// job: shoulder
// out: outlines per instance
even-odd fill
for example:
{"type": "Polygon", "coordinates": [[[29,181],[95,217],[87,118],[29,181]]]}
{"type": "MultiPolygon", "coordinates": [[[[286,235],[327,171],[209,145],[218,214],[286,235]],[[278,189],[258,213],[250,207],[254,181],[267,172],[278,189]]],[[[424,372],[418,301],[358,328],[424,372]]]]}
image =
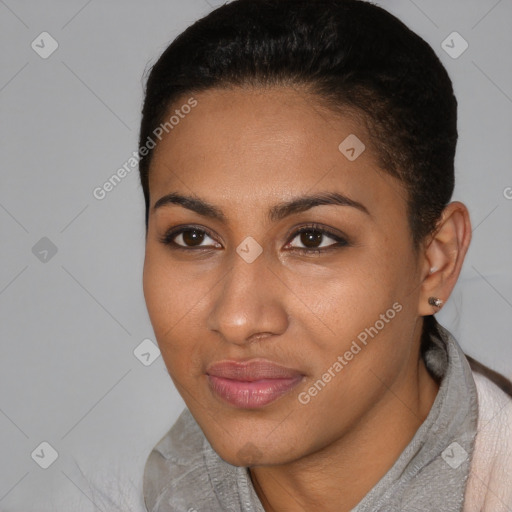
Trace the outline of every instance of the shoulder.
{"type": "Polygon", "coordinates": [[[204,462],[204,435],[189,411],[185,409],[170,430],[164,435],[151,452],[145,464],[143,483],[144,502],[148,511],[161,510],[177,512],[193,510],[198,502],[208,501],[211,490],[208,474],[204,462]]]}
{"type": "MultiPolygon", "coordinates": [[[[161,439],[153,449],[151,453],[152,460],[171,460],[176,464],[190,464],[190,461],[199,456],[203,447],[204,435],[188,409],[184,409],[172,427],[161,439]]],[[[145,468],[148,469],[148,463],[145,468]]]]}
{"type": "Polygon", "coordinates": [[[478,397],[478,424],[474,450],[467,487],[464,512],[472,512],[476,511],[491,512],[509,511],[512,506],[512,398],[490,380],[481,374],[473,371],[473,377],[476,385],[478,397]]]}

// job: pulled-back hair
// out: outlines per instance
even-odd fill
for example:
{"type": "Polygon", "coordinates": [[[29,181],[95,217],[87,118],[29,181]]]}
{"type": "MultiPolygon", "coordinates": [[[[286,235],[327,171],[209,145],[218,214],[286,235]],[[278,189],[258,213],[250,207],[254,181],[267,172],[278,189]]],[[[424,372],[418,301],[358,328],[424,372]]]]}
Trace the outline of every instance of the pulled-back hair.
{"type": "MultiPolygon", "coordinates": [[[[189,27],[171,43],[153,67],[148,77],[140,134],[140,147],[164,119],[171,106],[180,96],[214,88],[241,86],[263,87],[277,85],[304,86],[335,110],[350,107],[361,113],[382,168],[400,180],[408,191],[408,216],[415,245],[433,231],[443,209],[450,200],[454,186],[454,159],[457,136],[457,105],[449,76],[430,46],[395,17],[380,7],[357,0],[237,0],[215,10],[189,27]]],[[[146,227],[149,203],[148,177],[152,150],[140,159],[140,176],[146,202],[146,227]]]]}
{"type": "MultiPolygon", "coordinates": [[[[454,189],[454,161],[457,138],[457,103],[448,73],[431,47],[394,16],[376,5],[360,0],[235,0],[216,9],[190,26],[175,39],[152,67],[147,80],[138,147],[143,148],[180,98],[214,88],[287,86],[301,87],[315,95],[321,103],[336,112],[351,111],[362,121],[369,136],[368,145],[372,148],[382,170],[397,178],[406,190],[407,212],[413,246],[417,251],[428,235],[434,233],[443,210],[450,200],[454,189]]],[[[149,174],[153,148],[139,152],[140,179],[145,198],[147,230],[150,203],[149,190],[149,174]]],[[[424,323],[422,347],[427,343],[431,334],[438,334],[436,319],[431,315],[424,323]]]]}

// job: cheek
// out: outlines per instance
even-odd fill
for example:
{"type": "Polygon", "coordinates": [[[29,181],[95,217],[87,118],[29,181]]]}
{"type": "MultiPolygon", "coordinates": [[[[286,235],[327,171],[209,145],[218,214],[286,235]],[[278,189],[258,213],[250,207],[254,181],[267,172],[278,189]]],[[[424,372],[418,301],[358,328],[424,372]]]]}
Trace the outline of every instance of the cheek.
{"type": "Polygon", "coordinates": [[[178,273],[166,261],[158,249],[147,246],[143,272],[143,287],[147,310],[159,345],[163,356],[172,340],[176,339],[174,335],[180,324],[179,318],[183,318],[181,322],[187,321],[185,307],[187,303],[183,296],[187,294],[188,288],[184,288],[178,277],[178,273]]]}
{"type": "Polygon", "coordinates": [[[339,356],[347,355],[342,362],[344,379],[337,379],[333,387],[340,385],[356,388],[366,379],[368,372],[392,374],[407,360],[415,315],[410,306],[415,300],[410,294],[411,281],[405,277],[412,272],[408,268],[411,263],[409,256],[395,244],[396,252],[378,250],[377,244],[354,252],[335,273],[321,282],[308,279],[302,283],[310,291],[302,290],[302,295],[309,298],[308,302],[315,305],[310,309],[321,322],[307,314],[301,329],[308,331],[314,343],[310,346],[310,360],[315,362],[315,376],[326,371],[333,366],[339,356]]]}
{"type": "Polygon", "coordinates": [[[170,276],[166,274],[165,267],[159,264],[158,259],[150,248],[146,248],[146,252],[143,270],[143,288],[146,305],[153,327],[157,336],[167,315],[167,312],[171,310],[172,302],[172,296],[169,292],[172,288],[172,283],[168,281],[170,276]]]}
{"type": "Polygon", "coordinates": [[[143,272],[143,288],[147,309],[154,332],[165,363],[169,371],[177,375],[189,368],[192,361],[198,360],[199,344],[193,341],[202,339],[193,331],[200,328],[201,323],[199,317],[201,313],[202,299],[207,293],[199,277],[194,275],[190,275],[181,268],[177,268],[169,262],[168,256],[159,247],[147,246],[143,272]]]}
{"type": "Polygon", "coordinates": [[[329,323],[337,330],[347,328],[358,328],[362,327],[375,316],[383,312],[399,299],[401,283],[400,272],[397,268],[397,264],[394,258],[375,250],[366,247],[351,253],[336,270],[319,285],[319,281],[312,280],[308,282],[308,287],[321,316],[329,319],[329,323]]]}

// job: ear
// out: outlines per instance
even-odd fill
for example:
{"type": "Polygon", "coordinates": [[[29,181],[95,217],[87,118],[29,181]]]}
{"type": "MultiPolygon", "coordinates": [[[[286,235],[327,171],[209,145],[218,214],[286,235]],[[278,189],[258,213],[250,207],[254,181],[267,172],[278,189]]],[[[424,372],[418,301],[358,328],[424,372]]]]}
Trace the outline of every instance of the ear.
{"type": "Polygon", "coordinates": [[[422,316],[431,315],[439,311],[440,307],[429,304],[429,298],[434,297],[440,299],[444,302],[448,299],[455,285],[461,270],[463,262],[471,240],[471,226],[468,209],[462,202],[454,201],[446,206],[437,225],[436,230],[427,243],[424,249],[424,259],[422,273],[421,291],[419,297],[418,314],[422,316]]]}

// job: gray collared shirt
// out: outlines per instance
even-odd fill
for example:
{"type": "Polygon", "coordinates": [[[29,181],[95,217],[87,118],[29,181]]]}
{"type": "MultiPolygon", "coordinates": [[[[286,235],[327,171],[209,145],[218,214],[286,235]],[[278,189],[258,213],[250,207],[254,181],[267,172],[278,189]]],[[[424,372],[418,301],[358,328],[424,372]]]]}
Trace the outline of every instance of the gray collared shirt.
{"type": "MultiPolygon", "coordinates": [[[[424,356],[427,367],[441,378],[440,388],[429,414],[410,442],[390,469],[353,510],[353,512],[431,511],[456,512],[462,509],[476,433],[478,410],[477,391],[470,367],[458,343],[448,330],[440,326],[441,338],[433,338],[424,356]]],[[[234,466],[221,459],[211,446],[189,411],[185,409],[169,432],[157,443],[147,460],[144,475],[144,499],[148,512],[265,512],[254,489],[247,468],[234,466]]]]}

